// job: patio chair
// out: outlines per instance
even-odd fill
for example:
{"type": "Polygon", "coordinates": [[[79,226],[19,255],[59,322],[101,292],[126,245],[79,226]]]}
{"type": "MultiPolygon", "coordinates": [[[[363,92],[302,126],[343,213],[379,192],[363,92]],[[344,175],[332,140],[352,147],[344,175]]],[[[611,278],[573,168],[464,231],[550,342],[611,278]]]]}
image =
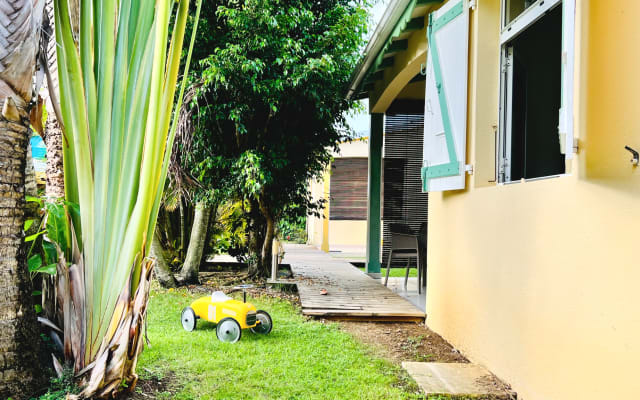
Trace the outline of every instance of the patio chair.
{"type": "Polygon", "coordinates": [[[407,263],[404,284],[405,291],[407,290],[407,286],[410,269],[410,264],[411,258],[416,258],[416,265],[418,274],[417,278],[418,282],[418,292],[420,295],[422,284],[420,262],[420,240],[419,236],[412,234],[410,229],[405,224],[390,224],[391,242],[391,248],[387,260],[386,273],[384,285],[387,286],[391,266],[391,262],[394,257],[401,258],[407,258],[407,263]]]}

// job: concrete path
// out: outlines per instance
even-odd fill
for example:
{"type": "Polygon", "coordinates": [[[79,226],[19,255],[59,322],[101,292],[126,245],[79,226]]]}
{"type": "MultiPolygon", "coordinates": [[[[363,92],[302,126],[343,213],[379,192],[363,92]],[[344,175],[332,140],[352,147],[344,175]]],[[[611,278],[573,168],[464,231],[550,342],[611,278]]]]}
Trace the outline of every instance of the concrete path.
{"type": "Polygon", "coordinates": [[[506,400],[516,399],[516,395],[512,392],[485,368],[474,364],[460,363],[436,363],[414,362],[403,362],[402,365],[425,393],[427,399],[434,398],[443,398],[455,400],[459,399],[506,400]]]}

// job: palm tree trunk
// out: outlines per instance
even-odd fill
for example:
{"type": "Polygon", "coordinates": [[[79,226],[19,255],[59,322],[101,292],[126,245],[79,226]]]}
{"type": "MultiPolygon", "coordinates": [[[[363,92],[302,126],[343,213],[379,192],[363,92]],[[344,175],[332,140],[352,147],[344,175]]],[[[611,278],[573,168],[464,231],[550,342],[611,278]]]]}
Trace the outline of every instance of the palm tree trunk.
{"type": "Polygon", "coordinates": [[[187,254],[178,279],[182,283],[197,283],[200,266],[204,250],[211,211],[211,207],[207,206],[200,202],[196,204],[193,226],[191,232],[187,254]]]}
{"type": "Polygon", "coordinates": [[[57,118],[54,113],[49,113],[47,118],[45,140],[47,155],[46,182],[46,196],[49,201],[64,198],[64,185],[63,162],[63,143],[62,132],[58,124],[57,118]]]}
{"type": "Polygon", "coordinates": [[[26,151],[30,132],[29,128],[28,105],[32,97],[32,84],[39,38],[39,31],[42,15],[42,0],[4,0],[0,12],[0,41],[3,45],[3,50],[0,54],[0,168],[0,291],[2,295],[0,301],[0,397],[27,398],[42,382],[43,376],[38,358],[40,348],[37,323],[31,294],[32,290],[27,268],[23,232],[25,209],[25,177],[26,151]]]}
{"type": "Polygon", "coordinates": [[[0,397],[28,398],[28,394],[33,393],[34,389],[43,383],[38,361],[39,345],[39,335],[31,293],[32,288],[26,265],[26,253],[23,238],[26,143],[29,132],[26,110],[18,110],[20,117],[16,122],[0,116],[0,162],[3,166],[0,170],[0,289],[1,295],[0,303],[0,397]]]}

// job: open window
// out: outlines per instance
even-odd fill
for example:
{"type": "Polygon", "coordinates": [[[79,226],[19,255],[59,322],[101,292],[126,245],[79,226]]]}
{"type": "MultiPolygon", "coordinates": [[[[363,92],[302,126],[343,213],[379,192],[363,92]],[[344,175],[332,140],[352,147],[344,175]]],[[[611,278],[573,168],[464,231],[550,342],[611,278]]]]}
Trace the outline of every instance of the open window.
{"type": "Polygon", "coordinates": [[[573,145],[573,40],[575,0],[503,0],[503,23],[501,37],[502,65],[500,119],[499,182],[511,182],[560,175],[565,173],[565,159],[572,157],[573,145]]]}

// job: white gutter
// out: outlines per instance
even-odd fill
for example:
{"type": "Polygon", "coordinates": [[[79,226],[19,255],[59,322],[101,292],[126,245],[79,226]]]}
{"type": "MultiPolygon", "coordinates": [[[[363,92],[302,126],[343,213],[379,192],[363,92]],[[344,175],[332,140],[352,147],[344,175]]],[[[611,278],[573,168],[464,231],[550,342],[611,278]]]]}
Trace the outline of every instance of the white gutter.
{"type": "Polygon", "coordinates": [[[367,72],[375,60],[398,21],[411,1],[412,0],[392,0],[387,8],[376,28],[363,53],[363,58],[355,71],[352,78],[347,95],[347,99],[351,98],[364,78],[367,72]]]}

